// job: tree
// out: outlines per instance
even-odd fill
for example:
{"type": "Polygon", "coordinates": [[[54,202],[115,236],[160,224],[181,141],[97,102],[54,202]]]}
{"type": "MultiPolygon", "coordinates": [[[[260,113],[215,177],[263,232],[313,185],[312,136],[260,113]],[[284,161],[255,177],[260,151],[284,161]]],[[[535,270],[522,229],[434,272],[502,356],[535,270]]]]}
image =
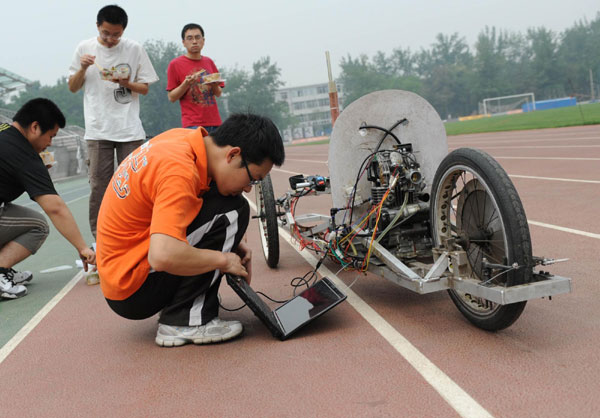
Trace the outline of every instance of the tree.
{"type": "Polygon", "coordinates": [[[275,63],[271,63],[270,57],[264,57],[253,63],[252,74],[245,70],[236,68],[230,70],[224,69],[222,72],[227,81],[226,88],[222,97],[219,101],[219,108],[223,118],[230,114],[251,112],[271,118],[280,130],[286,129],[293,120],[286,102],[276,100],[276,91],[285,84],[280,78],[280,70],[275,63]]]}
{"type": "Polygon", "coordinates": [[[422,94],[436,109],[443,119],[453,115],[470,114],[473,108],[473,91],[472,87],[473,81],[473,59],[465,40],[455,33],[449,37],[439,33],[430,51],[422,51],[417,60],[420,75],[423,79],[423,89],[422,94]]]}
{"type": "Polygon", "coordinates": [[[556,36],[553,32],[543,27],[531,28],[527,30],[527,38],[529,42],[529,48],[530,64],[533,77],[534,89],[536,97],[545,98],[560,97],[565,95],[565,89],[561,79],[561,74],[565,75],[560,66],[557,54],[558,49],[557,45],[556,36]]]}
{"type": "Polygon", "coordinates": [[[401,48],[397,48],[392,51],[392,53],[388,59],[391,61],[396,75],[401,76],[417,76],[416,67],[416,59],[415,55],[411,52],[409,48],[403,49],[401,48]]]}
{"type": "Polygon", "coordinates": [[[576,22],[573,27],[568,29],[562,34],[560,45],[557,53],[559,61],[564,72],[568,77],[565,81],[568,83],[567,90],[571,95],[577,95],[581,97],[587,98],[591,96],[589,75],[591,69],[597,86],[600,79],[600,55],[598,47],[600,44],[600,11],[592,22],[582,21],[576,22]]]}
{"type": "Polygon", "coordinates": [[[177,127],[181,127],[181,120],[180,107],[178,102],[172,103],[168,100],[166,89],[167,85],[167,68],[169,64],[173,59],[182,54],[182,50],[181,46],[171,42],[166,43],[158,40],[144,42],[144,46],[153,65],[155,70],[159,77],[159,81],[150,86],[148,94],[140,98],[140,117],[147,135],[154,136],[169,129],[177,127]]]}
{"type": "Polygon", "coordinates": [[[404,56],[400,58],[399,55],[404,53],[397,49],[390,57],[386,57],[383,52],[378,52],[371,63],[366,55],[362,55],[354,59],[350,55],[342,58],[341,63],[342,72],[340,76],[340,80],[344,87],[344,92],[343,101],[346,106],[357,99],[369,93],[380,90],[391,89],[400,89],[419,93],[421,89],[421,82],[415,75],[405,75],[408,71],[411,62],[410,57],[404,56]]]}
{"type": "MultiPolygon", "coordinates": [[[[341,59],[343,91],[345,105],[371,92],[386,89],[401,89],[419,94],[429,101],[443,117],[471,114],[477,110],[478,104],[483,98],[529,92],[533,92],[538,100],[560,97],[569,94],[585,99],[590,98],[590,69],[597,89],[600,81],[600,12],[593,21],[581,20],[558,35],[543,27],[528,29],[526,33],[513,33],[486,27],[479,33],[472,55],[464,39],[456,33],[450,35],[438,34],[430,48],[414,52],[400,46],[389,53],[379,51],[371,58],[365,55],[354,57],[349,55],[341,59]]],[[[276,92],[283,84],[279,68],[267,56],[254,63],[251,71],[239,68],[223,69],[222,73],[227,80],[223,96],[218,99],[222,119],[232,112],[255,112],[271,117],[282,131],[293,121],[286,102],[276,102],[276,92]]],[[[183,51],[178,44],[159,41],[149,41],[144,45],[161,80],[151,86],[148,95],[141,98],[141,117],[147,133],[153,135],[180,125],[180,108],[177,103],[169,103],[166,92],[166,70],[169,62],[183,51]]],[[[83,125],[82,93],[73,94],[68,91],[66,78],[60,78],[54,86],[42,86],[37,81],[6,105],[15,110],[28,100],[35,97],[46,97],[56,102],[66,115],[68,123],[83,125]]]]}
{"type": "Polygon", "coordinates": [[[83,107],[83,94],[81,90],[75,94],[71,93],[68,89],[67,77],[60,77],[54,86],[42,86],[37,80],[9,102],[6,107],[13,110],[17,110],[28,101],[35,98],[41,97],[49,99],[56,103],[64,114],[68,124],[73,125],[84,126],[83,107]]]}
{"type": "Polygon", "coordinates": [[[340,65],[341,68],[340,81],[343,85],[343,102],[346,107],[352,102],[365,95],[374,91],[386,89],[390,75],[382,74],[377,74],[370,64],[367,56],[363,54],[354,59],[350,55],[342,58],[340,65]]]}
{"type": "Polygon", "coordinates": [[[511,88],[507,84],[508,80],[505,78],[507,74],[507,67],[505,35],[501,30],[497,36],[496,27],[490,28],[486,26],[484,30],[479,33],[477,41],[475,45],[474,68],[476,73],[475,78],[477,83],[476,87],[481,98],[492,97],[512,94],[517,92],[510,92],[511,88]]]}
{"type": "Polygon", "coordinates": [[[531,71],[529,56],[527,48],[528,42],[524,35],[520,33],[505,33],[504,44],[505,42],[504,55],[506,60],[502,77],[505,81],[506,88],[505,95],[531,92],[535,93],[534,84],[532,80],[534,76],[531,71]]]}

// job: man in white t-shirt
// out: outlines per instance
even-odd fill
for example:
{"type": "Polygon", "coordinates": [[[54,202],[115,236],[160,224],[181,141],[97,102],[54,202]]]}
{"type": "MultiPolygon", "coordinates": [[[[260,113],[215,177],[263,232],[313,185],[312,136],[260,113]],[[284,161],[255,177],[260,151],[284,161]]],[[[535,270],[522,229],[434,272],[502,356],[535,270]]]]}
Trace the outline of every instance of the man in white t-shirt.
{"type": "Polygon", "coordinates": [[[148,93],[149,85],[159,80],[145,49],[137,42],[122,37],[128,21],[127,13],[117,5],[104,6],[98,13],[97,20],[98,36],[81,42],[76,48],[70,68],[68,84],[70,91],[74,93],[84,87],[84,97],[85,139],[88,145],[89,173],[91,192],[89,202],[89,218],[91,231],[96,237],[96,225],[99,208],[105,191],[114,172],[114,154],[116,150],[118,164],[130,153],[143,143],[146,136],[139,115],[139,95],[148,93]]]}

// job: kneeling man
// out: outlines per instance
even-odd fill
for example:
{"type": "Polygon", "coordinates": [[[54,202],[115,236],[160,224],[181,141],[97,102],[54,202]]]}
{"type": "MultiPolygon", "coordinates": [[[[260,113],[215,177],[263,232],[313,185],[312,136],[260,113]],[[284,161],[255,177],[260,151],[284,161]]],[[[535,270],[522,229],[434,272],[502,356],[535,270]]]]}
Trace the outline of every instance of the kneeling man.
{"type": "Polygon", "coordinates": [[[56,228],[71,244],[77,251],[83,262],[86,272],[88,263],[95,264],[95,253],[86,243],[69,208],[56,191],[48,170],[39,154],[52,144],[52,139],[65,124],[65,117],[56,104],[46,98],[36,98],[25,103],[14,116],[12,124],[0,123],[0,299],[14,299],[28,294],[25,284],[32,280],[32,273],[15,271],[13,266],[35,253],[43,244],[49,233],[49,226],[44,215],[33,209],[11,203],[25,192],[40,206],[56,228]]]}

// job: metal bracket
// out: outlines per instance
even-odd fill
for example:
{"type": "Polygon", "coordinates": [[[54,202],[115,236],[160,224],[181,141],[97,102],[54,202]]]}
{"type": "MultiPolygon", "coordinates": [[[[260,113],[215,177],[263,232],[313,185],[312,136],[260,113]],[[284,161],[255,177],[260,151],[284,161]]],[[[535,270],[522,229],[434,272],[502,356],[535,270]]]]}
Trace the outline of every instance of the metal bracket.
{"type": "MultiPolygon", "coordinates": [[[[542,272],[533,272],[534,281],[530,283],[507,287],[490,283],[486,284],[470,276],[470,269],[466,260],[466,255],[464,251],[448,251],[437,248],[433,249],[435,261],[430,267],[424,277],[420,276],[410,267],[410,263],[405,264],[375,241],[372,245],[372,252],[384,265],[370,265],[369,270],[401,286],[421,294],[425,294],[442,290],[451,289],[483,298],[492,302],[502,305],[567,293],[571,292],[571,279],[542,272]]],[[[370,240],[365,238],[360,241],[366,246],[370,246],[370,240]]],[[[423,264],[418,263],[421,271],[423,264]]]]}

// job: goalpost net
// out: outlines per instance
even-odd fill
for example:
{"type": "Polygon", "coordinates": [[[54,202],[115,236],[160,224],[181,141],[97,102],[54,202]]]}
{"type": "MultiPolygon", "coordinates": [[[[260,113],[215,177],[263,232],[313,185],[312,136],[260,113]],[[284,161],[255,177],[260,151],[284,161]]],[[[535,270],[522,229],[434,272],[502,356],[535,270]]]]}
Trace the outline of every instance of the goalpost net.
{"type": "Polygon", "coordinates": [[[531,111],[535,110],[535,98],[534,93],[522,93],[524,94],[519,94],[497,97],[487,98],[483,100],[483,114],[490,115],[517,113],[531,111]]]}

